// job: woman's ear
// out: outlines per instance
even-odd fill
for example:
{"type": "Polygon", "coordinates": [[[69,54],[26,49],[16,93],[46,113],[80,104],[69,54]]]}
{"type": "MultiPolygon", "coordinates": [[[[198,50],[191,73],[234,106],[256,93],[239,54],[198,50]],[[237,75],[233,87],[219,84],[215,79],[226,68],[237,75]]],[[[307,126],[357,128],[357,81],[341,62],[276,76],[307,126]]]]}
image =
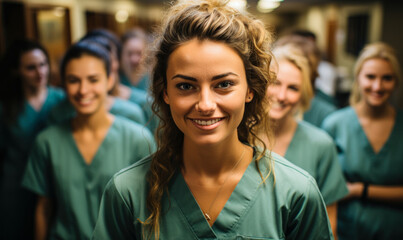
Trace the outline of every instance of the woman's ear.
{"type": "Polygon", "coordinates": [[[163,96],[165,103],[169,105],[169,98],[167,93],[167,89],[164,89],[163,94],[163,96]]]}
{"type": "Polygon", "coordinates": [[[114,88],[115,82],[115,78],[111,72],[109,76],[107,79],[108,83],[107,81],[107,86],[108,92],[110,91],[114,88]]]}
{"type": "Polygon", "coordinates": [[[248,93],[247,91],[245,102],[248,103],[252,101],[254,96],[253,90],[252,92],[248,87],[248,93]]]}

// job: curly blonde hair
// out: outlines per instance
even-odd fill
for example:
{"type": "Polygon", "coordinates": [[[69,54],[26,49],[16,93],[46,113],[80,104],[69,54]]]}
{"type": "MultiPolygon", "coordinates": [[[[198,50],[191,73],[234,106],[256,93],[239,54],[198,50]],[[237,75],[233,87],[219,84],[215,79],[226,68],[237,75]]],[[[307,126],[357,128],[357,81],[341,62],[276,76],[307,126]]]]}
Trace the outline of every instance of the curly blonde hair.
{"type": "Polygon", "coordinates": [[[270,132],[268,120],[265,106],[266,102],[266,89],[276,76],[270,70],[270,64],[272,57],[270,50],[271,36],[265,29],[264,25],[259,21],[248,16],[226,5],[228,1],[212,0],[190,1],[179,1],[171,7],[166,17],[156,43],[154,68],[152,74],[151,92],[154,98],[153,110],[160,119],[160,123],[156,134],[158,148],[152,159],[150,170],[148,175],[149,189],[147,200],[147,207],[150,213],[149,217],[143,223],[143,234],[147,234],[149,239],[153,234],[155,239],[159,239],[159,232],[160,228],[159,221],[161,214],[161,200],[164,194],[168,194],[168,182],[182,166],[182,158],[183,134],[174,123],[169,106],[165,102],[163,96],[167,86],[166,72],[169,55],[184,43],[193,39],[210,40],[225,43],[239,54],[244,64],[248,86],[254,94],[252,101],[246,104],[244,116],[238,128],[239,141],[255,145],[261,141],[257,136],[258,128],[265,124],[266,132],[270,132]]]}

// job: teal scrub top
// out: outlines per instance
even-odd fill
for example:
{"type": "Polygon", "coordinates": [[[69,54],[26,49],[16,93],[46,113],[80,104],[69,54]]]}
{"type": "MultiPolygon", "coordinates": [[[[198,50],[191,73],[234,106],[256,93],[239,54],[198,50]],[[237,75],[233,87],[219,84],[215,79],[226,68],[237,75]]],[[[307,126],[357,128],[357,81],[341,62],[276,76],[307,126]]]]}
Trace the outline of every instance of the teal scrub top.
{"type": "Polygon", "coordinates": [[[0,239],[25,239],[28,232],[32,235],[33,215],[35,200],[34,196],[20,186],[22,177],[28,158],[29,153],[35,138],[39,132],[47,126],[47,117],[52,108],[65,98],[64,92],[60,89],[49,86],[47,96],[40,110],[36,111],[28,102],[25,102],[22,111],[17,118],[16,122],[10,124],[5,122],[5,117],[0,105],[0,148],[2,164],[0,176],[0,239]]]}
{"type": "Polygon", "coordinates": [[[142,107],[146,120],[146,124],[145,126],[153,133],[154,133],[158,126],[159,122],[159,120],[157,116],[153,113],[152,108],[152,102],[153,102],[152,98],[146,91],[139,89],[135,87],[131,87],[131,94],[128,100],[132,102],[136,103],[142,107]]]}
{"type": "Polygon", "coordinates": [[[284,157],[291,162],[307,171],[310,175],[314,177],[317,183],[326,205],[330,205],[341,199],[347,195],[348,191],[344,177],[338,159],[336,148],[332,138],[324,131],[304,121],[299,121],[296,131],[288,147],[284,157]]]}
{"type": "Polygon", "coordinates": [[[326,100],[322,99],[321,95],[317,93],[311,101],[310,109],[304,113],[303,118],[304,121],[308,122],[317,127],[321,127],[321,125],[323,121],[326,117],[338,109],[333,105],[327,102],[326,100]]]}
{"type": "MultiPolygon", "coordinates": [[[[402,139],[403,133],[403,111],[398,111],[392,132],[385,144],[378,153],[375,153],[361,126],[357,115],[355,111],[352,107],[347,107],[336,112],[326,118],[323,124],[323,128],[333,137],[336,143],[342,168],[347,181],[352,182],[362,182],[376,185],[403,186],[403,143],[402,139]]],[[[403,214],[403,204],[394,204],[396,205],[366,200],[355,199],[339,203],[338,220],[338,227],[339,239],[403,239],[403,230],[402,226],[403,214]]]]}
{"type": "MultiPolygon", "coordinates": [[[[145,117],[143,111],[139,105],[135,103],[131,102],[118,98],[114,98],[114,101],[109,111],[113,115],[124,117],[128,119],[143,125],[146,123],[145,117]]],[[[48,120],[49,124],[57,124],[72,118],[76,116],[76,112],[74,108],[67,99],[60,103],[55,107],[52,110],[49,115],[48,120]]]]}
{"type": "Polygon", "coordinates": [[[39,134],[31,153],[22,184],[26,188],[39,195],[51,198],[55,207],[54,217],[50,224],[49,239],[89,239],[95,226],[102,194],[107,183],[116,172],[147,156],[155,150],[155,145],[151,133],[145,128],[131,121],[116,116],[115,119],[92,161],[88,166],[80,153],[73,137],[70,121],[66,121],[58,125],[54,125],[39,134]]]}
{"type": "MultiPolygon", "coordinates": [[[[166,193],[162,199],[162,213],[160,221],[160,239],[285,239],[289,240],[298,239],[304,240],[311,239],[333,239],[324,203],[314,179],[305,171],[276,154],[272,153],[275,176],[275,182],[272,174],[268,177],[264,184],[256,166],[256,158],[259,154],[255,148],[254,159],[249,166],[221,212],[212,227],[208,223],[180,172],[176,172],[169,184],[169,197],[166,193]]],[[[99,216],[92,239],[142,239],[141,226],[140,221],[144,221],[148,218],[147,203],[148,184],[145,179],[150,167],[151,157],[140,161],[116,174],[106,187],[101,204],[99,216]]],[[[268,174],[269,152],[258,162],[259,168],[264,177],[268,174]]]]}

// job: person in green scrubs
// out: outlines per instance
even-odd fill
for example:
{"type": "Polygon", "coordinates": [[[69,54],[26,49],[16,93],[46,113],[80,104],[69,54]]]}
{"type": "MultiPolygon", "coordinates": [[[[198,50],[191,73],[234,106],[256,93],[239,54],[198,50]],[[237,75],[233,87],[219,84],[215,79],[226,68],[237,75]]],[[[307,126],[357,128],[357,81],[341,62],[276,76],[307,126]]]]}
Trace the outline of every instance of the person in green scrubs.
{"type": "MultiPolygon", "coordinates": [[[[282,37],[276,41],[276,47],[292,43],[296,45],[301,48],[304,54],[308,60],[310,71],[309,77],[311,81],[311,85],[315,87],[315,81],[318,76],[318,68],[320,61],[320,52],[315,42],[311,37],[307,36],[299,31],[295,31],[291,33],[282,37]]],[[[328,102],[318,91],[314,91],[314,95],[311,99],[309,106],[309,108],[304,111],[303,115],[303,119],[316,127],[320,127],[324,119],[330,114],[336,110],[335,105],[328,102]]]]}
{"type": "MultiPolygon", "coordinates": [[[[270,104],[269,117],[275,127],[274,130],[275,141],[273,147],[273,151],[283,156],[288,160],[307,171],[316,181],[327,206],[327,210],[334,234],[336,233],[337,226],[337,202],[349,193],[346,184],[338,159],[336,148],[332,138],[325,132],[309,123],[299,119],[307,108],[309,109],[311,100],[313,96],[313,89],[310,80],[310,69],[308,61],[299,45],[290,43],[274,48],[274,55],[278,63],[278,68],[276,84],[270,86],[267,90],[267,94],[270,104]]],[[[262,138],[266,140],[266,144],[270,144],[267,138],[263,134],[262,138]]]]}
{"type": "Polygon", "coordinates": [[[131,121],[108,113],[105,102],[108,95],[108,90],[113,83],[110,73],[109,55],[106,49],[94,42],[88,41],[80,41],[74,45],[66,52],[61,65],[61,74],[66,94],[76,112],[76,116],[61,123],[50,127],[38,135],[31,153],[23,180],[22,185],[38,195],[35,221],[36,239],[89,239],[93,231],[103,190],[106,184],[114,173],[147,156],[154,151],[155,145],[153,138],[149,130],[131,121]]]}
{"type": "Polygon", "coordinates": [[[99,29],[88,32],[82,39],[83,40],[87,39],[95,41],[103,45],[109,51],[111,59],[111,67],[112,75],[114,79],[114,84],[110,91],[111,95],[131,102],[138,105],[142,108],[144,115],[146,119],[146,127],[153,133],[154,133],[158,124],[158,119],[153,112],[151,108],[151,103],[152,101],[147,91],[133,86],[127,86],[121,83],[119,75],[119,61],[121,53],[121,44],[118,38],[114,34],[107,30],[103,29],[99,29]]]}
{"type": "Polygon", "coordinates": [[[27,162],[30,149],[37,134],[46,127],[46,120],[50,110],[66,97],[61,89],[48,86],[49,78],[49,60],[47,52],[39,43],[28,40],[20,40],[12,43],[8,48],[0,64],[0,70],[3,83],[0,89],[0,177],[0,239],[33,239],[33,223],[35,196],[20,186],[23,173],[27,162]]]}
{"type": "Polygon", "coordinates": [[[226,5],[224,1],[180,1],[169,10],[158,41],[152,85],[155,111],[161,116],[157,152],[116,174],[105,189],[96,226],[93,235],[93,239],[333,239],[324,203],[314,179],[307,173],[273,152],[268,151],[263,143],[262,147],[255,147],[260,140],[256,135],[258,130],[263,128],[269,131],[265,106],[267,86],[275,79],[274,73],[270,71],[272,56],[270,49],[271,36],[261,21],[249,17],[226,5]]]}
{"type": "Polygon", "coordinates": [[[338,211],[338,233],[339,239],[403,239],[402,221],[403,217],[403,144],[402,140],[403,132],[403,112],[394,108],[388,101],[393,93],[401,82],[401,78],[398,61],[393,49],[385,43],[374,43],[366,46],[358,58],[354,70],[355,79],[350,99],[350,106],[335,112],[324,120],[323,127],[335,140],[343,172],[348,182],[349,194],[347,199],[340,203],[338,211]]]}

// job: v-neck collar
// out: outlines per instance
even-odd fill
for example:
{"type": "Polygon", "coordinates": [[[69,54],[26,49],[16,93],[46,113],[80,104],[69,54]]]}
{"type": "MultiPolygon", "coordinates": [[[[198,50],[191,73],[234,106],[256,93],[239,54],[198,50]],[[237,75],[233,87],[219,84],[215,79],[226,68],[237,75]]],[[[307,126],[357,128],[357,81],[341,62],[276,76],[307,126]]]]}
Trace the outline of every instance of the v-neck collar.
{"type": "Polygon", "coordinates": [[[48,87],[47,89],[47,93],[45,94],[47,94],[43,103],[42,102],[42,106],[37,110],[30,104],[28,100],[25,100],[25,104],[27,109],[29,109],[29,111],[34,112],[37,114],[41,114],[42,113],[45,108],[46,110],[46,106],[50,100],[48,99],[50,99],[51,91],[48,87]]]}
{"type": "Polygon", "coordinates": [[[378,152],[375,152],[359,120],[356,110],[352,107],[351,106],[352,113],[353,111],[354,123],[355,125],[359,130],[358,134],[361,134],[360,138],[365,140],[364,141],[364,149],[368,152],[375,156],[379,156],[383,154],[384,151],[388,151],[384,149],[389,149],[390,142],[394,137],[395,132],[397,132],[398,122],[400,121],[399,118],[399,111],[396,110],[395,120],[394,125],[390,134],[385,142],[381,148],[378,152]]]}
{"type": "Polygon", "coordinates": [[[90,167],[95,165],[98,158],[98,155],[102,155],[102,149],[104,149],[104,145],[107,144],[111,130],[114,126],[116,122],[116,118],[115,118],[107,131],[107,132],[104,138],[95,153],[90,163],[88,164],[80,151],[76,142],[73,135],[73,131],[71,123],[72,118],[65,122],[68,124],[69,133],[69,137],[72,144],[76,153],[79,157],[80,163],[89,168],[90,167]]]}
{"type": "MultiPolygon", "coordinates": [[[[201,209],[196,201],[187,185],[181,172],[179,171],[175,174],[171,182],[170,189],[171,196],[176,202],[178,208],[187,221],[192,230],[198,238],[217,238],[217,235],[231,234],[236,231],[236,227],[240,222],[241,218],[247,213],[249,208],[253,205],[254,200],[259,188],[261,187],[262,180],[256,168],[256,150],[254,147],[254,154],[253,159],[249,165],[223,208],[214,223],[211,227],[205,218],[201,209]]],[[[263,175],[266,169],[261,169],[263,175]]],[[[263,163],[258,165],[262,167],[263,163]]]]}

